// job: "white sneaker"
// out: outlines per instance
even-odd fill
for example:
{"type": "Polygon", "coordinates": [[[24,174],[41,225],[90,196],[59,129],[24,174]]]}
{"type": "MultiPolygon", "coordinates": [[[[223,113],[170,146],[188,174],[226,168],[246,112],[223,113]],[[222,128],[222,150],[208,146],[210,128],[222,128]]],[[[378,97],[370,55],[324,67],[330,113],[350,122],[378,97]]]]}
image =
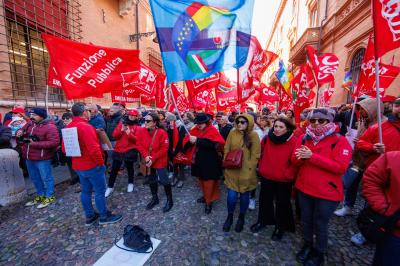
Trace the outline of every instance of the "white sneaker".
{"type": "Polygon", "coordinates": [[[129,183],[127,188],[127,192],[129,193],[133,192],[134,188],[134,185],[131,183],[129,183]]]}
{"type": "Polygon", "coordinates": [[[249,207],[247,207],[251,210],[255,210],[256,208],[256,200],[252,198],[251,198],[249,202],[249,207]]]}
{"type": "Polygon", "coordinates": [[[343,217],[348,215],[351,214],[352,210],[352,208],[347,206],[342,207],[341,209],[337,209],[334,213],[336,216],[343,217]]]}
{"type": "Polygon", "coordinates": [[[173,172],[169,172],[168,177],[171,181],[172,180],[174,176],[174,173],[173,172]]]}
{"type": "Polygon", "coordinates": [[[367,240],[365,239],[361,233],[358,233],[354,235],[351,238],[351,242],[359,246],[361,246],[365,243],[366,243],[367,240]]]}
{"type": "Polygon", "coordinates": [[[105,196],[106,198],[110,196],[114,190],[114,188],[111,188],[107,187],[105,194],[105,196]]]}

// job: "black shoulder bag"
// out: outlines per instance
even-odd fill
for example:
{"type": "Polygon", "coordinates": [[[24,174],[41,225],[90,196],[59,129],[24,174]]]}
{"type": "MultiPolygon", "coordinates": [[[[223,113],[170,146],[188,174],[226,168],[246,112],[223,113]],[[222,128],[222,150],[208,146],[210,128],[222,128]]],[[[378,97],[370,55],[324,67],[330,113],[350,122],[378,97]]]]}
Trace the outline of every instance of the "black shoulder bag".
{"type": "Polygon", "coordinates": [[[143,229],[139,226],[135,225],[128,225],[124,228],[123,239],[123,243],[126,248],[122,247],[117,244],[117,237],[114,241],[114,244],[119,248],[123,250],[132,252],[141,253],[151,253],[153,250],[153,245],[149,234],[143,229]]]}

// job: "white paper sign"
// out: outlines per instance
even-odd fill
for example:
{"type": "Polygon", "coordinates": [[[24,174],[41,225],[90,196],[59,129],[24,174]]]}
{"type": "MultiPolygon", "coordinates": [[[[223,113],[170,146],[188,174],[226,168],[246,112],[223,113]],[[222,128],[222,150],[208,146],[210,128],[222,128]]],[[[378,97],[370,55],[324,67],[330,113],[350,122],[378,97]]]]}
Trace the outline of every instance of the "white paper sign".
{"type": "Polygon", "coordinates": [[[346,138],[354,150],[354,139],[356,138],[357,134],[358,131],[355,129],[351,129],[349,126],[348,128],[348,132],[346,134],[346,138]]]}
{"type": "Polygon", "coordinates": [[[81,156],[81,152],[78,139],[77,128],[75,127],[71,127],[73,128],[65,128],[61,130],[62,132],[62,136],[66,154],[66,156],[73,157],[79,157],[81,156]]]}

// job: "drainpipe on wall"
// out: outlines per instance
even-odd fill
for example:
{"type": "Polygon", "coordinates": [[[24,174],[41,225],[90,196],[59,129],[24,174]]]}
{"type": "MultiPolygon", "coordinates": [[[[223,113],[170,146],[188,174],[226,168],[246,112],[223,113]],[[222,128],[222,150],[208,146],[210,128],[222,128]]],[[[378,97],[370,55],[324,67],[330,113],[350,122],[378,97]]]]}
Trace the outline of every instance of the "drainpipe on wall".
{"type": "MultiPolygon", "coordinates": [[[[139,4],[139,0],[137,0],[133,3],[135,3],[135,14],[136,20],[135,24],[136,28],[136,34],[139,34],[139,10],[138,6],[139,4]]],[[[136,49],[139,50],[139,35],[136,40],[136,49]]]]}
{"type": "Polygon", "coordinates": [[[319,35],[318,43],[317,48],[317,54],[320,55],[320,51],[322,38],[322,28],[324,24],[324,23],[327,19],[328,15],[328,6],[329,0],[325,0],[325,14],[323,19],[320,24],[319,35]]]}

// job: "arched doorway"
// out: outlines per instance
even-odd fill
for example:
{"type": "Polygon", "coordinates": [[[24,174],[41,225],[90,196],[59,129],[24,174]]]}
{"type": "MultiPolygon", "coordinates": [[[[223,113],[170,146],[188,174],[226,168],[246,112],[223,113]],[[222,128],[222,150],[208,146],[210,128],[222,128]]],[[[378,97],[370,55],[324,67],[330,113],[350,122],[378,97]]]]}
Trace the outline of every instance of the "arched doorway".
{"type": "Polygon", "coordinates": [[[350,69],[352,76],[352,83],[354,84],[348,94],[347,101],[349,103],[351,103],[353,101],[352,94],[354,90],[354,86],[357,85],[360,76],[362,61],[363,63],[364,56],[366,49],[364,48],[359,48],[354,54],[351,63],[350,69]]]}

